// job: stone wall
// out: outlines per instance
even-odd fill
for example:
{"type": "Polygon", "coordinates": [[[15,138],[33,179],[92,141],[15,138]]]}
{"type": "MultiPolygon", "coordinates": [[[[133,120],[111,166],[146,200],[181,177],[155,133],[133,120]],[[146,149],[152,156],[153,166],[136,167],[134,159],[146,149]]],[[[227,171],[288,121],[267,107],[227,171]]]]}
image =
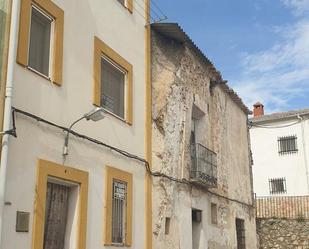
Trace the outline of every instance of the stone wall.
{"type": "Polygon", "coordinates": [[[273,248],[284,249],[309,249],[309,220],[301,219],[257,219],[257,232],[259,240],[259,249],[269,249],[273,248]]]}
{"type": "Polygon", "coordinates": [[[248,249],[256,249],[255,211],[250,205],[252,201],[250,175],[250,163],[248,134],[246,113],[234,102],[226,91],[219,85],[211,88],[209,80],[213,78],[211,65],[206,65],[186,45],[165,37],[153,31],[152,38],[152,88],[153,110],[152,116],[153,138],[153,169],[175,178],[189,180],[191,167],[190,152],[190,139],[192,124],[192,108],[195,103],[205,113],[197,127],[200,132],[197,141],[217,153],[218,179],[218,186],[212,189],[213,195],[206,189],[189,184],[182,184],[162,178],[154,178],[153,189],[153,217],[154,249],[189,249],[193,248],[222,249],[237,249],[235,222],[236,217],[245,220],[246,245],[248,249]],[[191,213],[192,209],[197,209],[202,211],[200,235],[192,235],[192,220],[191,213]],[[211,204],[217,204],[217,224],[213,223],[211,219],[211,204]],[[219,195],[238,200],[249,205],[230,201],[217,195],[219,195]],[[166,218],[169,219],[171,233],[166,233],[166,218]]]}

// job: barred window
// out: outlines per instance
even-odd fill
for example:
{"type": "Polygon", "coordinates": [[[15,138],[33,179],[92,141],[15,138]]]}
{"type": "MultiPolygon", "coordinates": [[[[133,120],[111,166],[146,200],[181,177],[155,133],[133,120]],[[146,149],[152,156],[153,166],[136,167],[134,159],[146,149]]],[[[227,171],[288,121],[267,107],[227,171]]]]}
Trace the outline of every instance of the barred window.
{"type": "Polygon", "coordinates": [[[285,154],[296,153],[298,151],[297,146],[297,136],[295,135],[291,136],[279,137],[278,140],[278,146],[279,154],[285,154]]]}
{"type": "Polygon", "coordinates": [[[237,243],[237,249],[244,249],[246,248],[245,243],[245,230],[244,221],[245,220],[241,219],[236,218],[236,227],[237,243]]]}
{"type": "Polygon", "coordinates": [[[287,192],[286,185],[286,179],[284,178],[277,178],[275,179],[269,179],[269,182],[270,194],[283,194],[287,192]]]}
{"type": "Polygon", "coordinates": [[[125,231],[126,211],[127,189],[127,183],[125,182],[119,181],[114,179],[113,182],[113,189],[112,210],[112,243],[115,244],[124,244],[125,240],[125,231]]]}

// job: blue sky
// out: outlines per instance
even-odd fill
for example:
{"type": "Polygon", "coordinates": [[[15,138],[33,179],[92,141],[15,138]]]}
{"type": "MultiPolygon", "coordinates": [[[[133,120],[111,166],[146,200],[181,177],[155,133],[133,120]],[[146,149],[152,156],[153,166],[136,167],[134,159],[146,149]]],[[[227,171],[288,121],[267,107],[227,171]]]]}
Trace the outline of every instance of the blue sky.
{"type": "Polygon", "coordinates": [[[250,109],[255,102],[260,101],[264,104],[267,113],[305,108],[309,108],[309,0],[192,0],[188,1],[180,0],[153,0],[168,17],[167,22],[178,22],[223,75],[223,78],[229,81],[229,85],[235,89],[250,109]]]}

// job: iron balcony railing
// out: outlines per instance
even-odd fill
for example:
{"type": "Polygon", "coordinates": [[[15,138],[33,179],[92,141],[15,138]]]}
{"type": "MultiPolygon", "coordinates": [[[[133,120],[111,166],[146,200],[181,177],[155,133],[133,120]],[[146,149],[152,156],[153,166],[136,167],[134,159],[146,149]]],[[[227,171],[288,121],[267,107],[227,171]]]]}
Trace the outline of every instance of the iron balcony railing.
{"type": "Polygon", "coordinates": [[[204,146],[198,143],[191,145],[191,181],[204,185],[204,186],[213,187],[217,186],[217,154],[214,152],[208,149],[204,146]]]}

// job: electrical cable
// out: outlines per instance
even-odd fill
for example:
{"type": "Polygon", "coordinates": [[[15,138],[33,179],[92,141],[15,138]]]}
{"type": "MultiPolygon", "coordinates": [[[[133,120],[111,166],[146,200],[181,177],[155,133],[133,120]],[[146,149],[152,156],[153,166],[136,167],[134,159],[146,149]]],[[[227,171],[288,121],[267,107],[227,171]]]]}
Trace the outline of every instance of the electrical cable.
{"type": "MultiPolygon", "coordinates": [[[[260,128],[273,129],[273,128],[276,129],[288,127],[295,125],[302,122],[303,121],[299,120],[295,122],[290,124],[279,126],[272,126],[262,125],[254,124],[253,121],[250,121],[248,122],[249,128],[256,127],[260,128]]],[[[309,113],[302,113],[304,114],[299,114],[303,116],[304,115],[308,115],[309,113]]],[[[307,119],[302,119],[305,120],[309,120],[307,119]]]]}
{"type": "MultiPolygon", "coordinates": [[[[138,0],[134,0],[135,3],[144,11],[145,11],[145,9],[142,5],[138,0]]],[[[153,14],[159,18],[160,18],[160,15],[156,13],[158,12],[153,11],[150,7],[150,12],[151,12],[155,13],[153,14]]],[[[151,13],[150,13],[150,17],[155,23],[155,19],[157,18],[153,18],[151,15],[151,13]]],[[[145,4],[145,3],[143,0],[142,2],[145,4]]]]}
{"type": "Polygon", "coordinates": [[[289,127],[297,124],[301,122],[299,121],[297,121],[293,123],[285,125],[279,126],[266,126],[254,124],[253,123],[251,120],[249,123],[249,128],[256,127],[261,128],[272,129],[276,129],[289,127]]]}
{"type": "Polygon", "coordinates": [[[146,26],[151,24],[152,23],[148,22],[144,14],[143,14],[136,8],[134,4],[133,5],[133,9],[145,20],[146,26]]]}
{"type": "MultiPolygon", "coordinates": [[[[167,19],[167,17],[163,12],[163,16],[162,16],[152,8],[150,2],[147,6],[149,7],[150,11],[149,15],[150,17],[150,22],[148,22],[146,16],[139,11],[146,11],[145,9],[140,2],[137,1],[139,0],[134,0],[134,1],[139,8],[138,10],[135,6],[135,4],[133,4],[133,9],[146,21],[146,25],[150,25],[152,23],[157,23],[167,19]]],[[[142,2],[145,4],[145,3],[143,0],[142,2]]]]}
{"type": "Polygon", "coordinates": [[[150,4],[152,4],[160,13],[161,11],[161,14],[165,17],[167,17],[161,9],[155,2],[154,0],[150,0],[150,4]]]}
{"type": "MultiPolygon", "coordinates": [[[[149,1],[149,3],[147,5],[148,9],[149,7],[150,13],[150,17],[153,23],[157,23],[165,20],[168,19],[166,15],[161,11],[159,10],[161,13],[161,14],[157,12],[154,8],[151,7],[151,1],[149,1]]],[[[139,1],[140,0],[134,0],[139,7],[140,5],[140,8],[144,11],[145,11],[144,7],[142,5],[139,1]]],[[[141,0],[144,5],[146,3],[142,0],[141,0]]]]}
{"type": "MultiPolygon", "coordinates": [[[[151,176],[164,178],[175,182],[192,186],[192,182],[186,179],[179,179],[175,177],[167,175],[161,172],[155,171],[155,172],[150,169],[150,166],[148,161],[136,155],[132,154],[128,152],[107,144],[103,142],[82,134],[81,134],[63,126],[59,125],[47,120],[28,112],[12,107],[12,113],[13,117],[12,122],[14,127],[5,134],[8,134],[17,137],[16,127],[16,123],[15,114],[18,113],[35,120],[42,123],[49,125],[56,128],[60,129],[77,137],[107,148],[120,154],[126,157],[140,162],[144,164],[146,170],[151,176]]],[[[210,194],[229,201],[244,205],[250,208],[254,208],[254,205],[243,202],[236,199],[230,198],[214,192],[207,189],[202,190],[210,194]]]]}

